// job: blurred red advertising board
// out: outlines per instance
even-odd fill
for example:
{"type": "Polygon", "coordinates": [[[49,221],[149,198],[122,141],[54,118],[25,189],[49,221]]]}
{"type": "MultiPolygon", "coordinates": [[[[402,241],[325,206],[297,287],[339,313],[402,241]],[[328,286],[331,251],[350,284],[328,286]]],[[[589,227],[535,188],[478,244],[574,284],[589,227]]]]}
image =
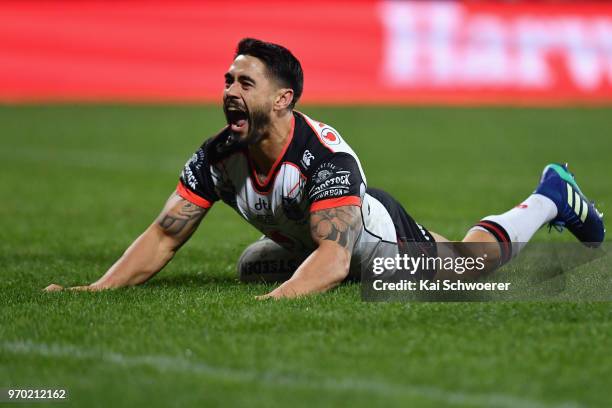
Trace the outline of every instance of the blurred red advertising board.
{"type": "Polygon", "coordinates": [[[59,1],[0,1],[0,102],[132,101],[137,102],[214,102],[220,100],[224,73],[231,62],[236,44],[241,38],[249,36],[280,43],[290,48],[302,62],[305,73],[304,103],[515,104],[551,105],[612,102],[612,5],[604,2],[536,3],[405,1],[325,1],[293,2],[217,1],[59,1]]]}

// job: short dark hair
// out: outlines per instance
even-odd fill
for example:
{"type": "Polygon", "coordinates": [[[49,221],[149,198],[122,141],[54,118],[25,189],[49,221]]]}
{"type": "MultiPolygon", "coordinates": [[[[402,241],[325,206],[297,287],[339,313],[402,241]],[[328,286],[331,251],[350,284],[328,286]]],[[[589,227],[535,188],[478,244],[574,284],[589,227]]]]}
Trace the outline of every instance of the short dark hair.
{"type": "Polygon", "coordinates": [[[293,89],[294,94],[293,99],[288,108],[293,109],[301,95],[303,90],[303,73],[301,65],[297,58],[286,48],[280,45],[251,38],[244,38],[238,43],[234,58],[240,55],[248,55],[257,58],[262,61],[265,65],[269,74],[283,86],[293,89]]]}

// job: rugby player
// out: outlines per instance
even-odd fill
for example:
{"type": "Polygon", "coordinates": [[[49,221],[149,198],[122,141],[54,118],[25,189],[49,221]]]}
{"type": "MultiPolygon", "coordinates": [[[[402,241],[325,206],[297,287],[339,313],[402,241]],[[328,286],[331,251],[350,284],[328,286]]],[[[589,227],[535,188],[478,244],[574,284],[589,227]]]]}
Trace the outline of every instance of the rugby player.
{"type": "MultiPolygon", "coordinates": [[[[263,233],[264,237],[246,249],[238,263],[241,279],[247,281],[253,278],[284,281],[278,287],[258,298],[288,298],[326,291],[351,278],[358,279],[362,269],[374,257],[398,252],[403,243],[416,243],[421,253],[436,254],[436,243],[449,241],[415,222],[398,202],[386,192],[368,187],[360,161],[345,139],[333,127],[293,110],[303,91],[303,72],[299,62],[290,51],[279,45],[248,38],[239,42],[234,59],[225,76],[223,107],[227,124],[217,135],[206,140],[185,165],[177,185],[159,216],[129,247],[101,278],[89,285],[70,288],[80,290],[99,290],[142,284],[159,272],[191,236],[216,201],[222,200],[247,221],[263,233]],[[263,259],[283,259],[288,267],[268,270],[254,267],[263,259]]],[[[546,166],[535,192],[518,206],[502,214],[485,217],[467,232],[462,242],[494,243],[496,249],[488,261],[494,268],[509,261],[540,227],[548,223],[566,227],[584,244],[596,246],[603,241],[605,231],[601,215],[584,195],[565,165],[551,164],[546,166]]],[[[62,290],[62,286],[51,284],[46,291],[62,290]]]]}

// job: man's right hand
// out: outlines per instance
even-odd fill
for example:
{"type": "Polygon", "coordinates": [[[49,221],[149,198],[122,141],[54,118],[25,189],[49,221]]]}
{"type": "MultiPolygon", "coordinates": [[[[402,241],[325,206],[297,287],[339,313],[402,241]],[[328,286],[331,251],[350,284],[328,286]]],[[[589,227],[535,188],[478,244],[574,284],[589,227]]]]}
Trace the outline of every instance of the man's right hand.
{"type": "Polygon", "coordinates": [[[190,237],[196,229],[208,210],[198,206],[173,193],[168,200],[163,210],[155,222],[150,225],[145,232],[138,237],[115,264],[98,281],[87,286],[78,286],[65,288],[57,284],[51,284],[44,289],[45,292],[53,292],[65,290],[94,291],[137,285],[145,282],[162,269],[172,258],[176,252],[190,237]]]}

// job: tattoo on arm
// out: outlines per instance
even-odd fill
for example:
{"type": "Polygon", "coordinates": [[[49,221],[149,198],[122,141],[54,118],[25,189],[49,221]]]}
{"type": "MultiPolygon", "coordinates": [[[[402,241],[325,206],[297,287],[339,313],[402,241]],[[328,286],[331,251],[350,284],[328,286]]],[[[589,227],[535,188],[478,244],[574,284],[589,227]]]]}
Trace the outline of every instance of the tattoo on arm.
{"type": "Polygon", "coordinates": [[[361,230],[362,220],[360,208],[356,206],[344,206],[318,211],[312,213],[310,223],[312,236],[316,243],[325,240],[330,240],[336,242],[351,252],[361,230]]]}
{"type": "Polygon", "coordinates": [[[187,231],[189,237],[199,224],[207,211],[208,210],[193,204],[179,196],[175,195],[169,199],[177,201],[168,209],[164,211],[158,219],[158,225],[165,230],[168,235],[177,236],[187,231]]]}

